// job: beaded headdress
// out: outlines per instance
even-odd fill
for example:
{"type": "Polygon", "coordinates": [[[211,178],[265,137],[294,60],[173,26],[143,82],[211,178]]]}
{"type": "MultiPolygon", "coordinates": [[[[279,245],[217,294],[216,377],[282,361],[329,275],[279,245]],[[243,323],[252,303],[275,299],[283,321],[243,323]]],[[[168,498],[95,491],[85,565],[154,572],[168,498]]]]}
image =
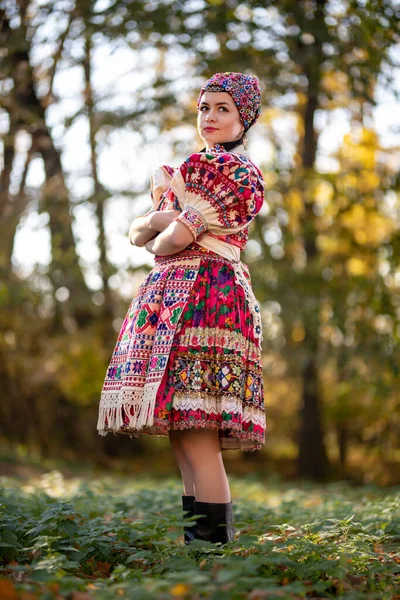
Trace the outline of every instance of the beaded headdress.
{"type": "Polygon", "coordinates": [[[204,92],[226,92],[230,94],[239,112],[241,120],[244,126],[246,131],[254,124],[260,115],[261,107],[261,97],[258,77],[235,72],[225,72],[223,73],[217,73],[204,83],[200,91],[197,103],[197,109],[199,109],[201,98],[204,92]]]}

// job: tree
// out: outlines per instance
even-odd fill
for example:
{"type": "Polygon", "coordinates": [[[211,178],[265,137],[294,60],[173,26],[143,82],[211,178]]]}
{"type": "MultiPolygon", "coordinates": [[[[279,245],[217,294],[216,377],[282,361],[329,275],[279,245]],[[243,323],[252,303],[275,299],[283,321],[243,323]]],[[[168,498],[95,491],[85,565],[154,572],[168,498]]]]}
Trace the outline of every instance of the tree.
{"type": "MultiPolygon", "coordinates": [[[[180,27],[176,25],[176,39],[185,30],[190,36],[189,44],[198,54],[195,64],[206,76],[216,71],[254,69],[264,85],[264,100],[273,115],[286,113],[295,116],[297,143],[294,153],[289,160],[287,150],[275,147],[276,163],[267,167],[276,173],[269,196],[278,200],[263,224],[258,222],[259,241],[263,257],[271,255],[265,237],[272,228],[280,232],[281,243],[271,245],[278,262],[272,260],[268,267],[268,280],[275,286],[273,292],[281,308],[288,340],[296,329],[295,340],[297,359],[303,384],[299,446],[299,474],[314,478],[325,478],[329,472],[329,464],[323,440],[321,383],[319,377],[322,366],[319,359],[321,343],[319,315],[323,300],[321,293],[324,282],[321,266],[321,253],[317,243],[319,218],[315,211],[313,190],[320,177],[316,168],[318,141],[316,118],[318,112],[328,112],[339,106],[347,108],[355,115],[361,117],[374,102],[373,94],[378,76],[386,78],[388,87],[393,81],[389,66],[397,66],[389,51],[398,41],[399,8],[392,2],[366,2],[349,1],[340,5],[324,0],[294,2],[289,0],[278,4],[254,2],[241,3],[230,0],[225,10],[216,17],[219,4],[214,2],[190,11],[190,23],[174,8],[175,22],[180,16],[180,27]],[[207,43],[201,34],[208,31],[207,43]],[[293,231],[293,220],[298,227],[293,231]],[[285,108],[278,108],[284,102],[285,108]]],[[[265,261],[259,268],[260,277],[265,281],[265,261]]],[[[183,7],[179,4],[179,11],[188,12],[183,7]]]]}
{"type": "MultiPolygon", "coordinates": [[[[15,140],[13,133],[23,130],[30,134],[32,147],[28,157],[37,152],[42,157],[45,171],[45,183],[41,200],[41,209],[49,213],[52,248],[52,260],[49,274],[54,290],[65,286],[70,292],[70,300],[71,310],[78,324],[83,325],[90,316],[90,296],[78,260],[72,230],[72,220],[70,212],[68,192],[65,184],[59,152],[54,145],[46,123],[45,108],[38,97],[35,89],[33,71],[30,62],[29,16],[28,12],[29,2],[22,0],[13,7],[18,14],[19,27],[15,28],[10,27],[10,18],[5,10],[2,10],[2,40],[9,42],[3,45],[8,48],[3,78],[10,83],[10,91],[3,98],[3,104],[10,116],[11,139],[15,140]]],[[[20,188],[17,201],[13,202],[7,188],[2,191],[2,215],[13,214],[13,227],[9,227],[9,222],[4,222],[6,246],[2,258],[3,268],[9,269],[11,262],[11,255],[17,220],[25,208],[27,199],[24,189],[20,188]]],[[[10,163],[14,153],[9,149],[7,171],[10,172],[10,163]]],[[[24,170],[25,178],[29,161],[24,170]]],[[[6,183],[11,183],[8,175],[6,183]]]]}

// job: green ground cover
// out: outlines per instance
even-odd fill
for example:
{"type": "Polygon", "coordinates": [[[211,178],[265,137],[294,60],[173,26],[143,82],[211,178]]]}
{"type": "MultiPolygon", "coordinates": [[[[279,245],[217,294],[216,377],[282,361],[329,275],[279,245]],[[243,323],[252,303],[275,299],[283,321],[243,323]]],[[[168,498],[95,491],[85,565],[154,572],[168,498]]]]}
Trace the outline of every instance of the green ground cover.
{"type": "Polygon", "coordinates": [[[230,477],[235,516],[236,540],[225,547],[221,556],[206,554],[211,545],[204,544],[203,557],[196,558],[194,551],[182,543],[181,487],[177,479],[158,480],[116,475],[64,477],[59,470],[20,479],[11,475],[0,477],[0,599],[5,600],[57,599],[67,598],[71,600],[132,598],[136,600],[192,598],[261,600],[265,598],[341,598],[400,599],[400,488],[356,487],[344,482],[321,485],[299,482],[283,482],[273,479],[230,477]]]}

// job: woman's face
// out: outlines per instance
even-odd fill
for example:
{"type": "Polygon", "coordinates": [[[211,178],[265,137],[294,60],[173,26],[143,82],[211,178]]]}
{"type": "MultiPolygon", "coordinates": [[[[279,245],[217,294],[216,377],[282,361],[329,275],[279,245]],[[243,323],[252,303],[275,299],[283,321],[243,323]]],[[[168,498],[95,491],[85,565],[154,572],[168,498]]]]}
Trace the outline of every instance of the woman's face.
{"type": "Polygon", "coordinates": [[[244,126],[241,121],[239,112],[230,94],[226,92],[206,92],[203,93],[199,107],[198,114],[197,124],[199,135],[206,144],[207,150],[217,143],[229,142],[241,138],[244,131],[244,126]]]}

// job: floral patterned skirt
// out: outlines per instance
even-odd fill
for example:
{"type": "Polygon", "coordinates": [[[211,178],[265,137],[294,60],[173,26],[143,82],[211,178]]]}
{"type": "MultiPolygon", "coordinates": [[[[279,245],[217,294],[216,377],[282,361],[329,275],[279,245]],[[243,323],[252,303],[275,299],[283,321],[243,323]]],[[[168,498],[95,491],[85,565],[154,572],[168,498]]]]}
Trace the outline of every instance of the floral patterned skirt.
{"type": "Polygon", "coordinates": [[[170,430],[203,429],[218,429],[221,449],[240,449],[246,451],[261,449],[265,441],[265,415],[261,356],[262,330],[259,306],[252,291],[249,271],[245,263],[235,263],[194,243],[179,253],[165,257],[156,256],[154,267],[138,290],[122,326],[103,388],[105,413],[99,419],[98,430],[103,436],[109,431],[136,436],[142,433],[167,436],[170,430]],[[124,403],[118,420],[114,419],[116,412],[110,412],[110,407],[133,394],[127,386],[134,372],[145,381],[150,368],[158,369],[162,376],[154,389],[154,401],[151,405],[151,426],[143,422],[140,427],[135,416],[135,403],[124,403]],[[139,348],[144,348],[144,342],[138,338],[153,317],[153,336],[161,348],[145,365],[139,360],[133,365],[132,356],[141,357],[139,348]],[[167,282],[178,276],[187,296],[166,290],[167,282]],[[157,282],[160,301],[148,309],[148,297],[154,298],[152,288],[157,282]],[[182,268],[183,275],[178,273],[177,266],[197,257],[196,268],[182,268]],[[188,287],[183,284],[193,278],[188,287]],[[146,295],[146,302],[138,301],[146,295]],[[175,324],[171,324],[175,314],[175,324]],[[168,322],[164,317],[168,313],[168,322]]]}

